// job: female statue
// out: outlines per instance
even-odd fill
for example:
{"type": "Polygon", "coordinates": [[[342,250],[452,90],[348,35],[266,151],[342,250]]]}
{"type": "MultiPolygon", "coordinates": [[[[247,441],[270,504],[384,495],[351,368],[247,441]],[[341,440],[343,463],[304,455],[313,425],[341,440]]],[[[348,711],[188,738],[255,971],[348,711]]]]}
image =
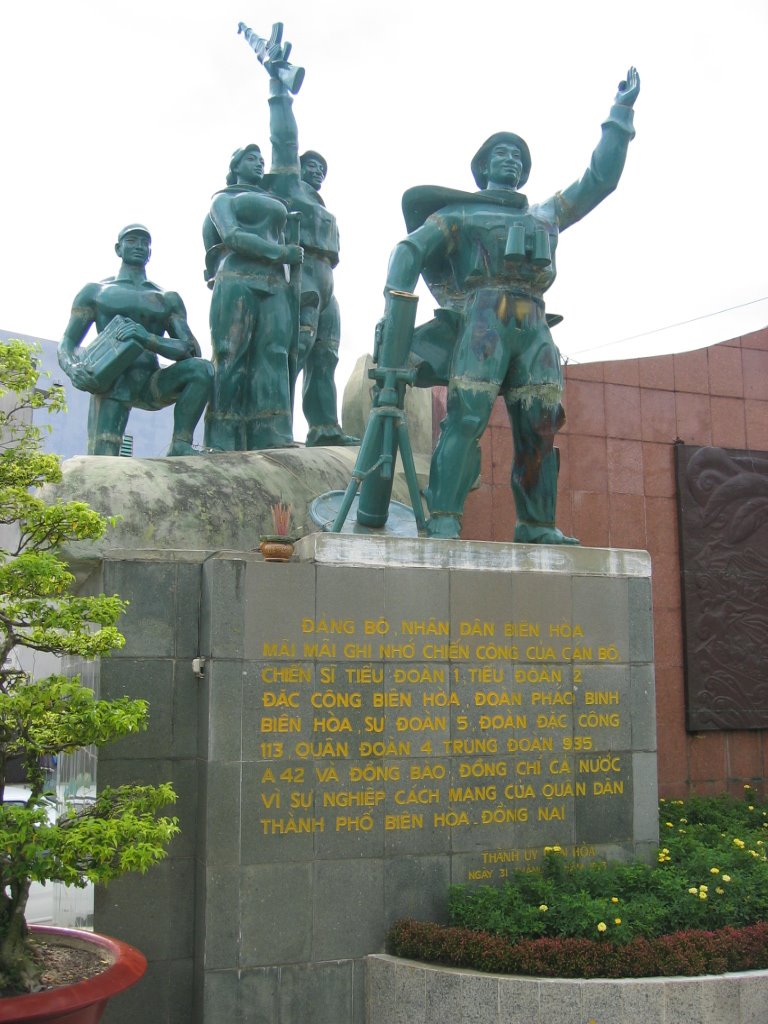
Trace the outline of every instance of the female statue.
{"type": "Polygon", "coordinates": [[[261,188],[265,164],[258,146],[252,144],[234,152],[227,177],[227,187],[215,194],[202,230],[206,251],[206,278],[213,291],[210,320],[215,375],[212,399],[206,414],[205,444],[210,448],[227,451],[290,447],[293,442],[289,356],[298,344],[298,294],[294,277],[299,274],[304,250],[297,244],[286,244],[287,205],[261,188]]]}

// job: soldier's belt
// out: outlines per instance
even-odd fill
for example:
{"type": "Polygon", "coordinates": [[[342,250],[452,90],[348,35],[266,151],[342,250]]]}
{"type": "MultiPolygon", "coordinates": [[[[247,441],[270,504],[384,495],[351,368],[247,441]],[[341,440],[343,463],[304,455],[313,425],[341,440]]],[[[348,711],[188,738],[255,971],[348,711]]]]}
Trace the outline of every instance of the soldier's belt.
{"type": "Polygon", "coordinates": [[[536,307],[537,311],[543,315],[545,308],[545,304],[543,299],[539,296],[523,289],[501,285],[497,288],[498,292],[511,298],[529,303],[536,307]]]}
{"type": "Polygon", "coordinates": [[[331,252],[331,251],[313,247],[313,246],[302,243],[304,249],[305,255],[309,255],[315,258],[323,259],[332,264],[338,261],[338,253],[331,252]]]}

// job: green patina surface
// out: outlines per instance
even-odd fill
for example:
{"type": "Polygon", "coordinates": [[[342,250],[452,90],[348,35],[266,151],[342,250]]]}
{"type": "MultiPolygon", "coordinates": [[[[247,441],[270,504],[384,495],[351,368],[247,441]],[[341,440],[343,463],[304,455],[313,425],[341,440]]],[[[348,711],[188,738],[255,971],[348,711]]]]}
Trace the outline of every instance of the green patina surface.
{"type": "Polygon", "coordinates": [[[164,291],[146,277],[146,266],[151,254],[151,238],[146,226],[131,223],[119,232],[115,250],[122,263],[116,276],[87,284],[76,296],[58,353],[59,363],[77,388],[91,393],[88,423],[88,452],[93,455],[118,455],[132,407],[155,411],[174,404],[174,429],[168,452],[172,456],[195,455],[192,435],[211,393],[213,370],[208,360],[200,359],[200,347],[187,323],[185,306],[177,292],[164,291]],[[93,325],[99,333],[94,342],[84,349],[81,345],[93,325]],[[173,362],[161,368],[158,354],[173,362]]]}
{"type": "MultiPolygon", "coordinates": [[[[429,185],[408,189],[402,200],[408,235],[392,252],[385,289],[386,303],[380,338],[398,333],[396,325],[403,296],[412,295],[421,276],[441,306],[434,320],[413,330],[411,344],[400,334],[398,351],[407,351],[419,386],[448,385],[447,410],[432,461],[426,497],[430,513],[426,533],[446,538],[459,537],[465,500],[480,471],[480,442],[498,395],[504,398],[514,439],[511,483],[517,514],[516,541],[532,543],[578,544],[555,527],[559,461],[553,440],[564,423],[562,362],[549,328],[562,318],[545,314],[544,295],[556,278],[556,251],[560,233],[584,217],[616,188],[622,173],[630,140],[634,137],[633,107],[641,85],[636,69],[631,68],[619,88],[588,167],[581,178],[543,202],[531,204],[521,191],[531,171],[531,156],[525,140],[506,130],[488,137],[472,159],[471,170],[480,191],[473,193],[429,185]]],[[[362,484],[358,521],[386,519],[388,481],[384,473],[371,473],[362,484]]],[[[382,367],[389,365],[379,351],[375,356],[382,367]]]]}

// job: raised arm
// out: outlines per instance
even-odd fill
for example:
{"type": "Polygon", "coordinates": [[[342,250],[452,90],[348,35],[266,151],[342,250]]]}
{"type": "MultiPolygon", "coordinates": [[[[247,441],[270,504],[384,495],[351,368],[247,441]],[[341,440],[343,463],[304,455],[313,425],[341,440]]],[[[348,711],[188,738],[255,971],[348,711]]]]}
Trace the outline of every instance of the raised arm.
{"type": "Polygon", "coordinates": [[[581,179],[553,197],[546,205],[553,205],[552,213],[562,231],[578,221],[615,190],[623,171],[629,144],[635,134],[633,123],[633,106],[640,89],[640,80],[637,70],[633,67],[628,71],[626,80],[621,82],[609,115],[602,127],[602,136],[592,155],[590,165],[581,179]]]}
{"type": "Polygon", "coordinates": [[[285,194],[300,183],[301,173],[299,160],[298,127],[292,108],[293,100],[288,89],[278,78],[270,77],[270,95],[269,99],[270,117],[270,140],[272,149],[271,183],[274,190],[280,194],[285,194]]]}
{"type": "Polygon", "coordinates": [[[305,71],[288,63],[292,45],[282,40],[283,24],[278,22],[273,25],[271,36],[267,39],[257,36],[241,22],[237,31],[243,32],[269,75],[270,85],[270,139],[272,146],[272,162],[271,173],[276,178],[270,183],[274,190],[284,195],[299,184],[301,178],[298,149],[298,128],[292,108],[292,94],[299,92],[305,71]]]}

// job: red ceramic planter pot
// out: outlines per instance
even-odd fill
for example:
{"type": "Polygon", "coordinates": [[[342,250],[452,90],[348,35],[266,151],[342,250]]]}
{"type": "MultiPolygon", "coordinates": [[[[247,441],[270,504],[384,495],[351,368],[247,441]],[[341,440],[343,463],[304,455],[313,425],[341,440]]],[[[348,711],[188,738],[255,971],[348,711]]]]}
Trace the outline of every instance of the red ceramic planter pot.
{"type": "Polygon", "coordinates": [[[58,938],[62,945],[95,946],[112,960],[112,965],[96,977],[74,984],[38,993],[0,998],[0,1023],[28,1024],[96,1024],[101,1018],[109,998],[125,989],[140,979],[146,971],[146,959],[139,951],[125,943],[103,935],[72,929],[32,925],[31,930],[36,935],[58,938]]]}

